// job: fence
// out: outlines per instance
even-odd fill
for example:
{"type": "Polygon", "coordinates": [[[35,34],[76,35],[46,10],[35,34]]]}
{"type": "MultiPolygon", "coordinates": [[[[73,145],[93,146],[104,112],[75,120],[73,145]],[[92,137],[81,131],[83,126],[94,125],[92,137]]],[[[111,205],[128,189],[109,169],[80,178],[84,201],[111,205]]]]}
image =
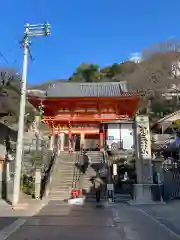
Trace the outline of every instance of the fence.
{"type": "Polygon", "coordinates": [[[180,167],[176,167],[176,169],[173,165],[173,167],[167,170],[168,169],[164,170],[163,171],[164,182],[163,187],[163,196],[164,200],[171,200],[180,198],[180,167]]]}

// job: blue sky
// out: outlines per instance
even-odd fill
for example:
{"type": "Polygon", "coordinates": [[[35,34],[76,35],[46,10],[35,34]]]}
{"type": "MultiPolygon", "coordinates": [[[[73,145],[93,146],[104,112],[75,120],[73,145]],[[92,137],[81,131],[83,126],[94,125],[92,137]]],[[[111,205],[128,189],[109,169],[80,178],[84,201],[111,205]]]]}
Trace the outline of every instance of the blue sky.
{"type": "Polygon", "coordinates": [[[134,52],[140,52],[143,48],[155,43],[165,40],[172,36],[176,38],[180,38],[179,16],[180,0],[153,0],[149,1],[139,0],[128,0],[124,1],[120,0],[61,0],[7,0],[1,2],[0,27],[1,36],[0,45],[0,51],[7,57],[8,65],[1,56],[0,61],[0,66],[6,65],[16,67],[21,71],[22,59],[22,49],[20,49],[18,43],[22,38],[24,30],[24,24],[28,22],[29,24],[41,23],[47,20],[52,26],[52,37],[33,39],[31,48],[32,54],[35,59],[33,62],[29,61],[28,78],[28,83],[38,83],[49,80],[60,79],[64,79],[71,75],[77,66],[82,62],[93,63],[97,63],[101,67],[125,60],[134,52]]]}

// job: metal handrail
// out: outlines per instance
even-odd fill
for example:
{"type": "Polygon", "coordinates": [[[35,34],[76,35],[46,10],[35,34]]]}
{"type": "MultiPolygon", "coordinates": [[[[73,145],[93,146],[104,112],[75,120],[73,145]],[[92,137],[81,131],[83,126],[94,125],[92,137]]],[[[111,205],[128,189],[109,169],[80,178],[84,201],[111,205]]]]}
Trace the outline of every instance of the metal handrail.
{"type": "MultiPolygon", "coordinates": [[[[75,180],[76,168],[77,159],[77,155],[76,154],[76,159],[74,165],[73,175],[72,184],[72,188],[73,190],[76,186],[75,180]]],[[[72,152],[71,154],[73,154],[72,152]]]]}
{"type": "Polygon", "coordinates": [[[42,178],[41,191],[41,198],[43,197],[46,190],[50,182],[50,178],[53,170],[54,168],[55,163],[57,159],[58,154],[58,150],[57,146],[55,146],[52,152],[51,160],[48,168],[45,173],[43,180],[42,178]]]}
{"type": "Polygon", "coordinates": [[[79,162],[79,158],[80,154],[78,153],[77,152],[76,157],[75,164],[74,165],[73,178],[72,185],[72,189],[75,189],[77,187],[77,183],[79,179],[78,177],[78,173],[80,172],[77,166],[75,165],[78,164],[79,162]]]}
{"type": "MultiPolygon", "coordinates": [[[[76,181],[76,185],[80,180],[81,175],[82,176],[80,168],[77,168],[76,181]]],[[[79,156],[81,156],[82,157],[84,153],[83,152],[82,150],[78,156],[78,161],[79,160],[79,156]]],[[[76,162],[78,163],[80,161],[76,162]]]]}

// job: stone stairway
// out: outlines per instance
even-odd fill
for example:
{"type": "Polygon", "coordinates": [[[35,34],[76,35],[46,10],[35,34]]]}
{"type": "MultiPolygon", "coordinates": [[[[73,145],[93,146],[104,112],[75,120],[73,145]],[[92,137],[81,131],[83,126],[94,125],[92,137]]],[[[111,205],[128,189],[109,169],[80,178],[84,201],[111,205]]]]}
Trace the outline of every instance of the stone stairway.
{"type": "Polygon", "coordinates": [[[95,199],[95,194],[93,190],[92,192],[93,187],[93,183],[89,180],[93,179],[91,178],[96,176],[96,170],[97,172],[96,166],[98,166],[97,169],[98,167],[103,165],[103,156],[101,152],[90,152],[86,154],[90,157],[90,164],[88,168],[84,174],[81,172],[80,168],[76,166],[76,163],[80,163],[80,152],[71,153],[65,152],[61,152],[59,156],[57,157],[51,176],[51,182],[49,188],[49,198],[53,200],[65,200],[69,198],[71,194],[71,190],[74,188],[81,189],[83,189],[90,195],[95,199]]]}
{"type": "Polygon", "coordinates": [[[49,188],[49,198],[53,200],[65,200],[69,198],[73,187],[73,181],[75,177],[74,175],[76,174],[77,170],[76,166],[75,166],[77,155],[76,153],[61,152],[59,156],[57,158],[54,166],[53,169],[51,177],[51,182],[49,188]]]}
{"type": "Polygon", "coordinates": [[[82,172],[80,175],[79,181],[79,185],[81,189],[85,190],[86,194],[87,200],[95,201],[95,192],[93,188],[93,184],[91,180],[91,179],[97,175],[97,171],[104,165],[104,158],[102,152],[97,151],[93,151],[91,152],[87,152],[86,154],[90,159],[90,164],[88,168],[84,174],[82,172]]]}
{"type": "Polygon", "coordinates": [[[91,164],[99,164],[103,163],[104,159],[103,157],[103,153],[99,151],[91,151],[86,153],[88,156],[89,158],[90,156],[91,164]]]}

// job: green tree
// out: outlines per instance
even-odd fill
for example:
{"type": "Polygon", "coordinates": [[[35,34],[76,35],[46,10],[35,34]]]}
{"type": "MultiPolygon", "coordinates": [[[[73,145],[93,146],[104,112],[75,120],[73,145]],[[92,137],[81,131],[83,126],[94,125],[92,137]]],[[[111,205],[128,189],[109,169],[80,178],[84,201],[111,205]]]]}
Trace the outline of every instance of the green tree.
{"type": "Polygon", "coordinates": [[[79,82],[97,82],[101,80],[99,69],[99,66],[96,64],[92,64],[82,63],[76,70],[74,74],[69,78],[70,81],[79,82]]]}

